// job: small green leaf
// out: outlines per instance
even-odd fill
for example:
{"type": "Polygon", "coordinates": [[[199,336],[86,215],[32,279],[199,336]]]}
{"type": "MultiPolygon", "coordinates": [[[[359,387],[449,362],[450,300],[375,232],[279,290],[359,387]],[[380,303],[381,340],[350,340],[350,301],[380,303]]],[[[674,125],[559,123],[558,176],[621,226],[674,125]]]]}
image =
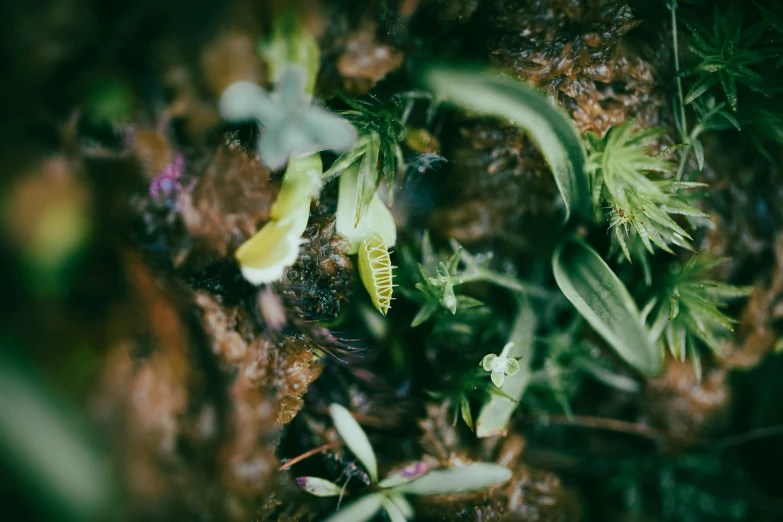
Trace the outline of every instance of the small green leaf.
{"type": "Polygon", "coordinates": [[[685,98],[686,105],[691,103],[707,91],[707,90],[720,80],[717,75],[711,75],[703,74],[692,87],[685,98]]]}
{"type": "Polygon", "coordinates": [[[316,37],[311,33],[301,21],[296,10],[290,9],[275,17],[270,37],[266,40],[259,43],[259,51],[266,63],[272,80],[277,81],[282,74],[286,66],[292,63],[298,64],[307,72],[305,86],[305,91],[312,94],[320,65],[320,51],[316,37]]]}
{"type": "Polygon", "coordinates": [[[398,471],[391,474],[378,483],[379,487],[387,489],[395,487],[412,481],[417,479],[430,471],[430,468],[428,464],[422,461],[418,461],[406,466],[398,471]]]}
{"type": "Polygon", "coordinates": [[[578,240],[566,240],[559,245],[553,257],[553,270],[557,284],[565,295],[588,322],[616,351],[631,366],[648,375],[656,375],[661,371],[662,363],[661,353],[650,340],[634,301],[623,284],[610,268],[590,246],[578,240]]]}
{"type": "Polygon", "coordinates": [[[461,67],[453,65],[429,65],[423,73],[424,82],[432,89],[438,98],[476,112],[509,120],[527,133],[540,149],[551,168],[566,208],[566,219],[575,214],[587,217],[592,216],[592,204],[588,177],[584,170],[585,152],[581,138],[571,118],[547,99],[543,93],[524,83],[491,72],[470,67],[461,67]]]}
{"type": "Polygon", "coordinates": [[[439,310],[440,306],[433,302],[426,302],[419,310],[412,321],[411,327],[416,327],[425,322],[432,317],[433,314],[439,310]]]}
{"type": "Polygon", "coordinates": [[[725,71],[721,71],[719,75],[722,87],[729,103],[730,108],[735,112],[737,111],[738,102],[736,82],[733,76],[729,73],[725,71]]]}
{"type": "Polygon", "coordinates": [[[338,496],[341,492],[341,488],[332,482],[318,477],[312,477],[304,476],[302,477],[297,477],[296,482],[299,487],[305,491],[315,496],[326,497],[338,496]]]}
{"type": "Polygon", "coordinates": [[[367,210],[378,186],[380,179],[380,175],[377,168],[380,148],[380,139],[377,133],[374,132],[370,134],[367,149],[361,160],[358,173],[357,192],[358,199],[354,219],[354,227],[358,226],[361,219],[367,210]]]}
{"type": "Polygon", "coordinates": [[[441,470],[435,470],[412,482],[400,486],[393,491],[397,492],[421,496],[468,492],[475,491],[507,482],[512,476],[512,471],[503,466],[487,463],[472,463],[464,466],[441,470]]]}
{"type": "Polygon", "coordinates": [[[474,430],[474,426],[472,414],[469,403],[466,396],[462,395],[460,403],[461,415],[464,421],[468,427],[472,430],[474,430]]]}
{"type": "Polygon", "coordinates": [[[364,522],[368,521],[374,517],[382,507],[383,500],[384,496],[377,494],[370,494],[356,500],[337,512],[326,518],[323,522],[364,522]]]}
{"type": "Polygon", "coordinates": [[[388,515],[391,522],[407,522],[406,518],[399,508],[391,499],[386,496],[382,496],[382,504],[388,515]]]}
{"type": "Polygon", "coordinates": [[[402,495],[398,494],[388,494],[386,497],[394,503],[406,519],[412,519],[414,516],[414,511],[411,505],[402,495]]]}
{"type": "Polygon", "coordinates": [[[703,170],[704,164],[704,149],[702,144],[699,139],[695,139],[692,144],[697,162],[699,170],[703,170]]]}
{"type": "Polygon", "coordinates": [[[340,435],[345,441],[348,447],[352,452],[361,462],[367,470],[369,475],[373,482],[377,481],[378,474],[376,457],[366,434],[347,409],[335,403],[330,406],[330,413],[335,427],[340,435]]]}

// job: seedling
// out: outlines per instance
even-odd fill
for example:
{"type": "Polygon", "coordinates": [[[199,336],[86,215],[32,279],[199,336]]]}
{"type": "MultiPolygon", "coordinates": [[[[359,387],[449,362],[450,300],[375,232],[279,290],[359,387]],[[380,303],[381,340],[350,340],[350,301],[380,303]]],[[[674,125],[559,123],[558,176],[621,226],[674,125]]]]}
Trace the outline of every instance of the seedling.
{"type": "MultiPolygon", "coordinates": [[[[404,496],[409,495],[423,496],[474,491],[503,484],[513,476],[509,469],[499,465],[487,463],[474,463],[452,468],[433,470],[424,462],[416,462],[394,473],[379,481],[376,457],[366,434],[347,409],[337,404],[331,404],[330,412],[334,425],[350,450],[366,469],[372,482],[371,491],[325,519],[323,522],[365,522],[373,518],[382,508],[393,522],[404,522],[414,518],[414,509],[404,496]]],[[[342,488],[333,482],[317,477],[298,477],[296,481],[301,488],[311,494],[322,497],[342,496],[342,488]]]]}
{"type": "Polygon", "coordinates": [[[680,191],[705,186],[701,183],[676,181],[667,178],[651,179],[650,173],[668,174],[673,172],[674,166],[672,162],[660,156],[650,156],[647,151],[653,139],[663,134],[665,130],[656,128],[634,131],[634,122],[629,121],[609,130],[603,140],[592,132],[587,135],[588,160],[587,170],[591,177],[594,204],[598,207],[602,200],[608,203],[610,210],[610,224],[615,230],[614,235],[627,259],[631,261],[631,252],[628,246],[629,228],[633,226],[647,250],[653,254],[653,244],[667,252],[673,253],[670,244],[691,249],[689,241],[691,237],[669,214],[678,214],[694,217],[707,217],[693,206],[680,191]]]}
{"type": "MultiPolygon", "coordinates": [[[[717,266],[726,262],[727,258],[712,259],[706,256],[693,255],[685,266],[678,270],[673,271],[671,279],[665,290],[665,298],[661,299],[656,318],[651,329],[653,338],[662,337],[672,356],[683,361],[689,356],[693,364],[696,375],[701,376],[701,359],[698,345],[702,344],[717,355],[721,355],[721,340],[733,331],[733,320],[719,310],[731,299],[749,295],[751,288],[731,285],[707,279],[705,274],[717,266]]],[[[659,299],[653,299],[648,303],[642,316],[646,316],[656,305],[659,299]]]]}
{"type": "MultiPolygon", "coordinates": [[[[522,281],[517,278],[497,272],[488,267],[492,259],[492,255],[473,255],[467,252],[457,242],[452,242],[452,256],[437,258],[429,234],[425,231],[421,244],[422,263],[418,263],[419,277],[413,276],[419,281],[414,284],[418,292],[403,287],[403,292],[406,297],[422,305],[411,323],[414,328],[435,316],[447,313],[455,314],[459,311],[483,305],[480,301],[465,295],[457,294],[455,290],[458,285],[474,282],[485,282],[507,289],[513,292],[543,299],[558,299],[556,295],[531,284],[522,281]]],[[[410,272],[415,272],[413,254],[409,251],[404,251],[405,265],[410,272]]]]}

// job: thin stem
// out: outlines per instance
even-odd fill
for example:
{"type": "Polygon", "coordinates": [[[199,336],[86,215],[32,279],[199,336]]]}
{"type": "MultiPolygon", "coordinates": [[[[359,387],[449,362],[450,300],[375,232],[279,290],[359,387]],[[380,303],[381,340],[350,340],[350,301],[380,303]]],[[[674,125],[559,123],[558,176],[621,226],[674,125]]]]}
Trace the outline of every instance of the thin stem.
{"type": "Polygon", "coordinates": [[[615,419],[580,415],[576,415],[569,419],[567,415],[551,415],[547,416],[535,416],[522,419],[522,422],[529,424],[536,424],[569,426],[610,431],[624,433],[670,444],[708,446],[706,447],[726,448],[745,444],[752,441],[768,438],[783,436],[783,428],[781,424],[759,428],[743,433],[717,438],[705,438],[686,435],[657,428],[641,423],[634,423],[615,419]]]}
{"type": "Polygon", "coordinates": [[[342,440],[337,440],[312,449],[293,458],[283,463],[278,469],[278,471],[282,471],[290,469],[290,467],[316,454],[340,447],[346,443],[342,440]]]}
{"type": "Polygon", "coordinates": [[[452,282],[455,284],[463,284],[473,282],[488,282],[507,289],[534,297],[546,300],[557,299],[562,298],[561,294],[547,290],[538,286],[526,283],[514,277],[501,274],[488,270],[480,268],[474,273],[457,278],[452,282]]]}
{"type": "MultiPolygon", "coordinates": [[[[686,116],[682,80],[679,75],[680,70],[679,55],[678,36],[676,10],[677,8],[676,0],[671,0],[670,8],[671,12],[672,30],[673,45],[675,68],[676,81],[680,106],[681,134],[681,140],[684,141],[688,137],[686,116]]],[[[690,153],[691,146],[689,145],[682,154],[680,164],[677,175],[678,180],[682,179],[683,174],[687,158],[690,153]]]]}
{"type": "MultiPolygon", "coordinates": [[[[703,129],[701,122],[695,127],[688,138],[689,143],[688,144],[683,151],[679,164],[677,174],[677,180],[681,180],[683,178],[687,160],[693,148],[692,144],[694,140],[698,139],[703,129]]],[[[705,116],[705,121],[709,116],[709,115],[705,116]]]]}

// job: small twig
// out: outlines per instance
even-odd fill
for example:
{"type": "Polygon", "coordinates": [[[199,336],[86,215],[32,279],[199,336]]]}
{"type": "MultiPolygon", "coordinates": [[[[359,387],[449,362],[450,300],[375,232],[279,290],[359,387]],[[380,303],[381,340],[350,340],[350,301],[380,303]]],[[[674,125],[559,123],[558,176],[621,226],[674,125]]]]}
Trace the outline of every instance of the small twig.
{"type": "Polygon", "coordinates": [[[531,424],[542,424],[559,425],[606,430],[634,435],[658,441],[683,445],[711,445],[723,448],[740,445],[753,440],[776,436],[783,436],[783,424],[761,428],[738,434],[717,439],[694,437],[675,433],[638,423],[629,422],[616,419],[578,415],[576,415],[570,420],[566,415],[553,415],[545,417],[535,417],[522,421],[531,424]]]}
{"type": "Polygon", "coordinates": [[[346,443],[342,440],[337,440],[312,449],[285,462],[278,468],[278,471],[283,471],[300,462],[316,454],[320,453],[343,446],[346,443]]]}

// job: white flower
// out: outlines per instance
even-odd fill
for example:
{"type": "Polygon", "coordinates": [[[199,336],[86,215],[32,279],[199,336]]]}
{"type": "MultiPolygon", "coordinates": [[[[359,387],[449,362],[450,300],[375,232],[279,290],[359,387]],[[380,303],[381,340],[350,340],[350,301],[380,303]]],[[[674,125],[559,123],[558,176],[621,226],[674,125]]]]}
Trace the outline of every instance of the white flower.
{"type": "Polygon", "coordinates": [[[312,104],[312,97],[305,92],[307,75],[304,68],[297,64],[288,64],[281,72],[273,94],[251,82],[237,82],[229,86],[221,96],[219,107],[222,117],[230,122],[258,121],[263,128],[258,145],[258,154],[261,161],[272,170],[281,168],[293,155],[318,152],[323,150],[348,151],[357,140],[357,133],[352,124],[342,117],[312,104]]]}
{"type": "Polygon", "coordinates": [[[520,367],[518,361],[514,358],[507,357],[508,353],[513,346],[514,342],[509,342],[504,347],[500,356],[493,354],[489,354],[484,357],[480,364],[485,371],[491,372],[491,380],[498,388],[503,385],[506,375],[511,376],[517,373],[520,367]]]}

